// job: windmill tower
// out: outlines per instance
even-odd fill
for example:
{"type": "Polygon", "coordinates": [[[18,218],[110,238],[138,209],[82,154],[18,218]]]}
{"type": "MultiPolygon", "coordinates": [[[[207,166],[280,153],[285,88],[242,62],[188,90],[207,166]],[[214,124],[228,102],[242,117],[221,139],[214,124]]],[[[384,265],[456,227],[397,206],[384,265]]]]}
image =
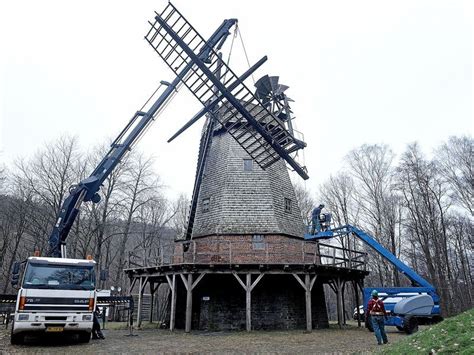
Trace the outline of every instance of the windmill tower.
{"type": "MultiPolygon", "coordinates": [[[[171,287],[170,330],[181,326],[188,332],[192,329],[281,329],[305,328],[309,330],[329,326],[322,284],[336,281],[362,279],[365,274],[352,269],[348,272],[335,266],[322,265],[322,254],[317,243],[306,242],[303,238],[304,227],[287,169],[287,165],[304,179],[309,179],[306,170],[297,160],[297,153],[307,145],[296,137],[292,124],[291,100],[285,94],[288,87],[279,83],[279,77],[264,76],[256,84],[256,90],[250,89],[244,81],[266,61],[264,57],[239,77],[235,74],[218,53],[228,34],[229,29],[237,23],[236,19],[225,20],[207,42],[172,4],[168,4],[161,13],[157,13],[145,38],[152,47],[178,78],[166,89],[174,94],[180,85],[185,85],[204,107],[169,140],[173,140],[202,117],[207,117],[201,138],[199,155],[188,223],[183,240],[176,243],[167,258],[162,249],[157,255],[150,250],[143,250],[145,257],[126,270],[133,284],[139,280],[139,296],[149,282],[152,295],[157,284],[166,283],[171,287]]],[[[157,101],[161,106],[166,99],[157,101]]]]}
{"type": "MultiPolygon", "coordinates": [[[[215,124],[213,115],[209,115],[203,130],[194,191],[191,205],[196,207],[191,212],[185,237],[193,239],[216,236],[221,240],[227,237],[248,235],[264,243],[265,238],[279,236],[302,238],[305,230],[293,187],[284,161],[280,160],[265,169],[256,164],[248,153],[227,131],[221,124],[215,124]]],[[[289,131],[293,134],[291,110],[288,103],[290,101],[284,93],[288,87],[279,83],[279,78],[266,75],[256,82],[256,95],[267,109],[284,124],[289,127],[289,131]]],[[[223,110],[218,110],[216,115],[224,115],[223,110]]],[[[228,124],[234,124],[233,119],[228,124]]],[[[220,119],[226,121],[225,117],[220,119]]]]}

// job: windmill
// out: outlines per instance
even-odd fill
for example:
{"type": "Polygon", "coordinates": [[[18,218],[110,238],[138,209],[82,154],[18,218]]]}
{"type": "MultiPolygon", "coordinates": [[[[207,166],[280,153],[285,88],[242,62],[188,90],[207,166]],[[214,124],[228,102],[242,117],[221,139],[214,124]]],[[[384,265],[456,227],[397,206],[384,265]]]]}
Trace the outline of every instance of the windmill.
{"type": "MultiPolygon", "coordinates": [[[[186,240],[191,238],[199,191],[205,163],[212,140],[212,133],[217,125],[233,138],[236,142],[261,169],[267,169],[279,161],[283,160],[304,179],[308,178],[306,169],[297,162],[294,155],[307,145],[295,137],[291,122],[291,111],[288,104],[289,100],[284,93],[288,87],[278,83],[278,77],[265,76],[257,82],[257,89],[255,93],[243,82],[266,61],[264,57],[239,77],[223,60],[218,52],[222,46],[225,36],[213,49],[179,11],[170,2],[161,13],[156,13],[154,20],[149,22],[150,28],[145,38],[152,47],[180,80],[180,85],[184,84],[204,107],[169,140],[173,140],[198,120],[207,114],[208,118],[207,125],[202,137],[188,226],[185,234],[186,240]],[[206,51],[209,55],[204,58],[199,54],[206,51]]],[[[231,21],[237,24],[237,20],[225,20],[231,21]]]]}

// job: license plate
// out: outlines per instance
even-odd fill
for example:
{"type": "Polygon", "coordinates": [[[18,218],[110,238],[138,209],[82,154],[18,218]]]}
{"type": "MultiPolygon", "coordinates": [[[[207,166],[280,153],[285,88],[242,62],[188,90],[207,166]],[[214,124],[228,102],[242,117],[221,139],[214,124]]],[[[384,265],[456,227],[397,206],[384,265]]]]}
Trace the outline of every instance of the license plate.
{"type": "Polygon", "coordinates": [[[46,332],[63,332],[64,328],[62,327],[47,327],[46,330],[46,332]]]}

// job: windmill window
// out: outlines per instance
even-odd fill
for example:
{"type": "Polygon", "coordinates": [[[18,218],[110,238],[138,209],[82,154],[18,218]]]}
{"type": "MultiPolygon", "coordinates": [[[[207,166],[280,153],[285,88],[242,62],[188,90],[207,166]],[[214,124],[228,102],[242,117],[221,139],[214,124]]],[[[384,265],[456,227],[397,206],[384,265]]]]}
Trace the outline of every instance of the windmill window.
{"type": "Polygon", "coordinates": [[[252,240],[252,246],[253,250],[265,250],[265,246],[264,237],[263,235],[253,235],[252,240]]]}
{"type": "Polygon", "coordinates": [[[202,201],[202,212],[209,212],[209,210],[210,198],[204,198],[202,201]]]}
{"type": "Polygon", "coordinates": [[[244,171],[253,171],[253,160],[251,159],[245,159],[243,160],[244,166],[244,171]]]}
{"type": "Polygon", "coordinates": [[[291,213],[292,211],[292,200],[288,198],[284,198],[284,204],[285,212],[287,213],[291,213]]]}

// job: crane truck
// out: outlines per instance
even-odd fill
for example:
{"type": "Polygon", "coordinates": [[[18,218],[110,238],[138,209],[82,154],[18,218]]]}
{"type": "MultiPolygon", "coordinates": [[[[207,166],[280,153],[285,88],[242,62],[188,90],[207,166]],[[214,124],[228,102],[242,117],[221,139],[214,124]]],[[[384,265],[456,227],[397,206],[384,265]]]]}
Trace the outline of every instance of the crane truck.
{"type": "MultiPolygon", "coordinates": [[[[90,341],[93,322],[93,312],[97,303],[96,280],[96,264],[93,260],[73,259],[67,258],[66,240],[79,212],[82,203],[87,202],[98,203],[100,199],[99,190],[103,183],[176,93],[183,80],[191,71],[194,65],[192,61],[183,67],[177,77],[172,82],[160,81],[164,89],[154,103],[144,110],[150,100],[135,114],[111,145],[110,149],[91,175],[71,188],[59,211],[57,219],[48,240],[49,248],[47,257],[34,256],[15,264],[12,275],[12,285],[16,286],[20,283],[11,334],[11,344],[20,344],[24,342],[25,335],[31,333],[76,333],[82,343],[90,341]],[[20,282],[21,269],[23,274],[20,282]]],[[[230,33],[230,29],[237,24],[237,19],[225,19],[199,51],[198,58],[205,63],[210,62],[215,53],[219,50],[230,33]]],[[[255,65],[240,77],[238,81],[243,80],[259,67],[255,65]]],[[[211,105],[202,110],[206,113],[214,108],[211,105]]]]}
{"type": "MultiPolygon", "coordinates": [[[[410,334],[418,330],[418,324],[422,322],[436,322],[442,320],[439,303],[440,299],[434,286],[385,248],[372,236],[357,227],[349,225],[331,228],[331,213],[322,213],[320,216],[320,224],[322,228],[315,234],[305,234],[305,240],[322,240],[353,235],[371,248],[396,268],[399,272],[407,277],[411,282],[411,286],[407,287],[367,287],[363,289],[363,309],[366,309],[373,290],[377,290],[380,298],[384,301],[385,307],[388,315],[385,319],[385,324],[389,326],[394,326],[399,330],[410,334]]],[[[373,331],[370,319],[366,316],[365,323],[367,328],[371,331],[373,331]]],[[[360,317],[360,309],[356,310],[360,317]]]]}

